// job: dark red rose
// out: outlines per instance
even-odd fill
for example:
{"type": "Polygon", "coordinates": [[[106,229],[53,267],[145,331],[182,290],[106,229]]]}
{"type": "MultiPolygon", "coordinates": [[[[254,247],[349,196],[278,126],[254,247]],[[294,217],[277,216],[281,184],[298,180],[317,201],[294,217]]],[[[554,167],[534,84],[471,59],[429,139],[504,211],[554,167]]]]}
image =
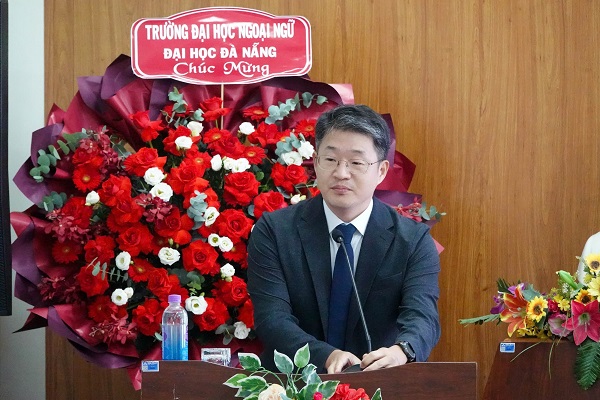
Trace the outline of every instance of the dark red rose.
{"type": "Polygon", "coordinates": [[[147,226],[138,223],[121,232],[117,239],[119,245],[121,250],[129,252],[131,256],[136,256],[142,253],[150,253],[152,249],[152,243],[153,237],[147,226]]]}
{"type": "Polygon", "coordinates": [[[128,177],[124,176],[119,176],[111,175],[102,185],[102,186],[98,193],[102,202],[109,207],[113,207],[116,203],[119,198],[127,197],[131,197],[131,191],[132,187],[131,182],[128,177]]]}
{"type": "Polygon", "coordinates": [[[82,291],[85,292],[88,297],[91,297],[102,294],[109,288],[109,284],[107,280],[105,274],[105,279],[101,278],[103,274],[101,272],[94,276],[92,273],[93,269],[94,268],[86,266],[81,269],[77,276],[77,280],[82,291]]]}
{"type": "Polygon", "coordinates": [[[236,276],[233,276],[230,282],[223,280],[216,282],[212,291],[213,296],[223,301],[227,306],[239,306],[248,299],[247,286],[243,279],[236,276]]]}
{"type": "Polygon", "coordinates": [[[172,286],[170,281],[169,276],[166,270],[162,268],[156,268],[149,274],[148,285],[148,289],[155,295],[160,299],[165,299],[170,294],[172,286]]]}
{"type": "Polygon", "coordinates": [[[254,200],[254,215],[257,220],[261,217],[264,212],[270,212],[279,209],[287,207],[287,204],[283,195],[279,192],[272,191],[259,194],[254,200]]]}
{"type": "Polygon", "coordinates": [[[214,331],[218,327],[226,322],[230,318],[226,305],[217,299],[209,298],[205,298],[208,305],[206,311],[200,315],[194,315],[193,319],[202,331],[214,331]]]}
{"type": "Polygon", "coordinates": [[[232,173],[225,176],[224,183],[224,188],[223,199],[229,204],[234,205],[247,206],[258,193],[259,183],[253,173],[245,171],[243,172],[232,173]]]}
{"type": "Polygon", "coordinates": [[[142,304],[133,309],[133,322],[135,322],[138,328],[139,332],[147,336],[154,336],[155,333],[161,330],[160,326],[162,318],[163,308],[160,307],[158,300],[151,298],[153,299],[148,299],[142,304]]]}
{"type": "Polygon", "coordinates": [[[111,211],[107,219],[107,226],[113,231],[121,232],[128,227],[131,226],[140,221],[144,212],[144,208],[139,204],[138,200],[125,195],[116,199],[114,206],[112,206],[111,211]]]}

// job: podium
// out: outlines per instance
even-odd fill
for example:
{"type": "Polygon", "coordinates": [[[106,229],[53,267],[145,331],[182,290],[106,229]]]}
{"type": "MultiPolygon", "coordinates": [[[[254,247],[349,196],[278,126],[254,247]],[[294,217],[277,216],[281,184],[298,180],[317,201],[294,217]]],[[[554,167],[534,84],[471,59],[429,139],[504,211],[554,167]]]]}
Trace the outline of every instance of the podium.
{"type": "Polygon", "coordinates": [[[484,392],[483,400],[503,400],[509,398],[533,400],[573,399],[582,400],[600,399],[600,382],[596,382],[589,390],[585,390],[578,385],[574,373],[574,365],[577,353],[577,349],[574,343],[564,340],[556,344],[552,350],[552,355],[549,364],[549,358],[552,342],[533,339],[506,339],[502,343],[515,343],[515,353],[502,353],[499,348],[496,353],[484,392]],[[532,345],[536,345],[519,355],[515,360],[515,356],[532,345]]]}
{"type": "MultiPolygon", "coordinates": [[[[477,400],[477,364],[473,362],[427,362],[425,363],[414,363],[376,371],[321,375],[322,380],[338,380],[342,383],[348,383],[353,388],[363,388],[370,397],[380,387],[383,398],[389,400],[397,399],[428,400],[442,399],[453,400],[477,400]]],[[[222,384],[236,373],[245,372],[244,370],[212,364],[201,361],[158,361],[158,371],[142,372],[142,400],[184,399],[189,400],[218,399],[233,400],[237,390],[222,384]]]]}

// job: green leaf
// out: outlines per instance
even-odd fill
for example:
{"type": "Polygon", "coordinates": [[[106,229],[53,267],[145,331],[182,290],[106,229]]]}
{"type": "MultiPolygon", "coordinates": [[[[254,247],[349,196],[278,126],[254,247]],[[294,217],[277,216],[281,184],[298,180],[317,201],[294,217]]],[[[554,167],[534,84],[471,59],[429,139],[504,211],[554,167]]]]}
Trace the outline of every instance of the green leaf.
{"type": "Polygon", "coordinates": [[[304,346],[297,350],[294,356],[294,363],[297,368],[303,368],[307,366],[309,362],[310,358],[310,353],[308,343],[304,345],[304,346]]]}
{"type": "Polygon", "coordinates": [[[579,385],[586,390],[590,388],[596,381],[600,375],[600,342],[595,342],[587,338],[578,348],[577,356],[575,364],[575,374],[579,385]]]}
{"type": "Polygon", "coordinates": [[[459,319],[459,323],[464,325],[473,324],[481,325],[481,324],[489,322],[496,321],[500,319],[500,314],[491,314],[487,315],[473,318],[463,319],[459,319]]]}
{"type": "Polygon", "coordinates": [[[293,371],[294,364],[293,364],[291,359],[286,355],[277,351],[278,350],[274,350],[274,358],[275,364],[279,371],[286,374],[291,374],[293,371]]]}
{"type": "Polygon", "coordinates": [[[269,386],[266,381],[263,377],[257,376],[251,376],[242,379],[238,382],[242,390],[245,390],[254,393],[259,393],[264,390],[269,386]]]}
{"type": "Polygon", "coordinates": [[[183,95],[179,93],[177,87],[173,87],[173,89],[168,95],[169,100],[174,102],[178,102],[182,100],[183,100],[183,95]]]}
{"type": "Polygon", "coordinates": [[[225,385],[232,388],[239,388],[242,386],[238,383],[243,379],[248,377],[244,374],[239,373],[233,376],[223,383],[225,385]]]}
{"type": "Polygon", "coordinates": [[[66,155],[68,155],[70,151],[69,147],[67,145],[64,141],[60,140],[58,140],[57,143],[59,146],[62,152],[66,155]]]}
{"type": "Polygon", "coordinates": [[[512,286],[512,285],[508,283],[503,279],[499,279],[498,278],[497,283],[498,292],[505,293],[509,293],[509,287],[512,286]]]}
{"type": "Polygon", "coordinates": [[[378,388],[371,398],[371,400],[382,400],[381,391],[381,390],[382,389],[378,388]]]}
{"type": "Polygon", "coordinates": [[[323,398],[327,399],[331,397],[335,392],[337,385],[338,387],[339,381],[325,381],[318,385],[318,387],[317,391],[321,393],[323,396],[323,398]]]}
{"type": "Polygon", "coordinates": [[[262,366],[259,358],[256,354],[250,353],[239,353],[239,361],[243,369],[254,372],[258,370],[262,366]]]}
{"type": "Polygon", "coordinates": [[[316,366],[312,364],[308,364],[302,371],[302,380],[307,384],[317,383],[321,383],[322,381],[316,371],[316,366]]]}
{"type": "Polygon", "coordinates": [[[319,384],[309,384],[300,390],[299,394],[299,398],[301,399],[312,400],[314,395],[318,390],[318,388],[319,384]]]}
{"type": "Polygon", "coordinates": [[[321,105],[327,102],[329,100],[324,96],[318,95],[317,98],[316,103],[319,105],[321,105]]]}

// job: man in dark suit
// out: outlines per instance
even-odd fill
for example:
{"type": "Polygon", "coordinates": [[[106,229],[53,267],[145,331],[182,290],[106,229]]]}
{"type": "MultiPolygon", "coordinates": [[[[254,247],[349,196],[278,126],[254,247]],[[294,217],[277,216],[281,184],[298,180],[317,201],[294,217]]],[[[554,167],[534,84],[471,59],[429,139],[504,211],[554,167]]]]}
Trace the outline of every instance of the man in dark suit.
{"type": "Polygon", "coordinates": [[[440,329],[437,302],[439,296],[438,275],[440,270],[438,253],[426,225],[400,216],[394,209],[373,198],[375,188],[384,179],[389,167],[386,155],[390,146],[389,128],[381,116],[366,106],[344,105],[322,114],[316,125],[316,148],[315,167],[320,195],[287,208],[263,215],[255,225],[248,246],[248,289],[255,308],[255,329],[266,350],[261,357],[264,367],[274,369],[273,349],[291,356],[308,342],[312,361],[321,371],[336,373],[351,365],[358,364],[366,370],[390,367],[412,361],[425,361],[439,339],[440,329]],[[369,352],[355,297],[346,288],[340,296],[340,288],[348,284],[338,274],[350,274],[348,264],[339,264],[337,252],[340,246],[330,235],[336,227],[345,231],[350,227],[346,245],[374,350],[369,352]]]}

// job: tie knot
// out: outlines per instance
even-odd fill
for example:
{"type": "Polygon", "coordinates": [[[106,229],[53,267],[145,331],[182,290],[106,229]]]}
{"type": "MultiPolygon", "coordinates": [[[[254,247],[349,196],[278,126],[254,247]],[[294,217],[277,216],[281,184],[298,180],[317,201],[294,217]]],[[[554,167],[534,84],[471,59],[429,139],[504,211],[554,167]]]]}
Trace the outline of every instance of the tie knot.
{"type": "Polygon", "coordinates": [[[336,229],[340,230],[344,238],[344,243],[349,244],[350,244],[354,233],[357,229],[351,224],[341,224],[336,227],[336,229]]]}

